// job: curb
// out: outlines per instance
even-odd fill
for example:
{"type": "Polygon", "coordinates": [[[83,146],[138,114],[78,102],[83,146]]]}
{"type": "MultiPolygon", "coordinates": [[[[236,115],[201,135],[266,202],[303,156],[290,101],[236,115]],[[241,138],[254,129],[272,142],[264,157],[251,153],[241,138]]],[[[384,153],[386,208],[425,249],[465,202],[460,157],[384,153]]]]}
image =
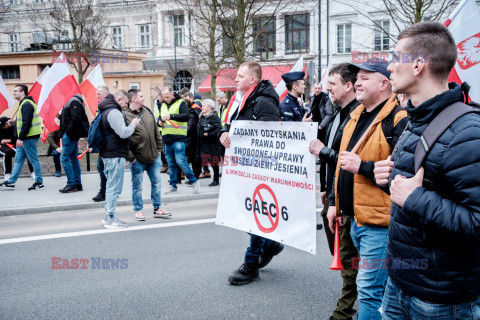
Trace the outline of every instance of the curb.
{"type": "MultiPolygon", "coordinates": [[[[30,214],[43,213],[61,211],[69,211],[86,209],[103,208],[104,206],[104,201],[100,202],[91,202],[68,204],[29,207],[0,209],[0,216],[8,216],[30,214]]],[[[171,202],[176,202],[209,199],[218,198],[219,194],[218,192],[209,193],[191,194],[182,195],[162,196],[162,202],[165,204],[171,202]]],[[[131,206],[132,204],[131,199],[122,199],[117,201],[117,207],[122,206],[131,206]]],[[[143,200],[144,204],[151,204],[151,198],[144,198],[143,200]]]]}

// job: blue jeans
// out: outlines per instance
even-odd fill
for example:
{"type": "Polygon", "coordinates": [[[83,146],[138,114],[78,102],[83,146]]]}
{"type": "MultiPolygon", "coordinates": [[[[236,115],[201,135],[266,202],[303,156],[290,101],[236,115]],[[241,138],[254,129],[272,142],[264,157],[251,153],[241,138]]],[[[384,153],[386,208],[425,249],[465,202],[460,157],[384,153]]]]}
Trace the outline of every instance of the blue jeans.
{"type": "Polygon", "coordinates": [[[250,247],[248,247],[246,252],[245,255],[245,263],[258,264],[259,260],[259,258],[263,255],[264,251],[264,249],[270,247],[273,243],[275,241],[268,239],[264,238],[260,236],[252,234],[250,234],[250,247]]]}
{"type": "Polygon", "coordinates": [[[165,151],[168,164],[170,180],[170,185],[177,189],[177,164],[183,172],[188,180],[192,183],[196,182],[197,180],[192,170],[188,164],[185,158],[185,149],[186,145],[185,142],[181,142],[177,141],[172,144],[165,144],[165,151]]]}
{"type": "Polygon", "coordinates": [[[55,167],[55,171],[57,172],[61,172],[60,154],[56,150],[52,150],[52,154],[55,167]]]}
{"type": "Polygon", "coordinates": [[[10,177],[8,183],[14,184],[17,180],[21,172],[24,162],[27,157],[33,167],[36,179],[34,180],[38,183],[43,183],[43,179],[41,165],[38,156],[37,152],[37,148],[38,138],[34,139],[28,139],[23,141],[23,147],[16,147],[15,163],[10,177]]]}
{"type": "Polygon", "coordinates": [[[151,198],[153,205],[154,209],[160,208],[161,204],[161,159],[160,154],[154,163],[146,164],[142,163],[137,160],[132,164],[130,164],[130,168],[132,177],[132,198],[133,206],[135,211],[139,211],[143,209],[142,191],[142,187],[144,171],[146,171],[151,183],[151,198]]]}
{"type": "Polygon", "coordinates": [[[388,228],[384,227],[368,226],[358,226],[354,219],[352,219],[350,233],[353,242],[359,253],[360,259],[356,280],[359,304],[358,320],[373,320],[382,318],[379,309],[381,305],[386,281],[388,276],[386,264],[382,263],[386,258],[388,234],[388,228]]]}
{"type": "Polygon", "coordinates": [[[398,288],[391,278],[388,278],[381,309],[382,315],[384,320],[414,320],[433,319],[437,320],[470,319],[480,319],[480,297],[466,302],[454,305],[452,304],[437,304],[421,300],[413,296],[404,294],[402,290],[398,288]]]}
{"type": "Polygon", "coordinates": [[[118,157],[120,158],[102,158],[104,165],[104,173],[107,179],[106,187],[105,202],[105,206],[106,214],[108,214],[112,217],[114,217],[117,200],[123,189],[124,171],[126,159],[118,157]]]}
{"type": "Polygon", "coordinates": [[[97,170],[100,176],[100,190],[99,192],[104,195],[105,195],[106,189],[106,182],[107,182],[104,171],[104,164],[102,159],[99,154],[99,156],[97,162],[97,170]]]}
{"type": "Polygon", "coordinates": [[[72,139],[65,134],[64,134],[62,138],[63,145],[60,157],[60,160],[64,169],[64,171],[67,177],[67,185],[77,185],[81,184],[81,172],[80,163],[77,157],[78,153],[78,139],[72,139]]]}

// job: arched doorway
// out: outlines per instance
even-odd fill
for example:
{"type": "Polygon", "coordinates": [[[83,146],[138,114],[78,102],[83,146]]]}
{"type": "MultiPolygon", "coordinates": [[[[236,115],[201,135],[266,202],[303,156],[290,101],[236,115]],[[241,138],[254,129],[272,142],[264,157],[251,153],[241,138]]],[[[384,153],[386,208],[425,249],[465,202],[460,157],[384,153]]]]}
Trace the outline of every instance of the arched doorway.
{"type": "Polygon", "coordinates": [[[191,73],[186,70],[179,70],[176,75],[176,79],[174,79],[174,91],[178,92],[181,88],[186,87],[191,88],[191,85],[193,77],[191,73]]]}

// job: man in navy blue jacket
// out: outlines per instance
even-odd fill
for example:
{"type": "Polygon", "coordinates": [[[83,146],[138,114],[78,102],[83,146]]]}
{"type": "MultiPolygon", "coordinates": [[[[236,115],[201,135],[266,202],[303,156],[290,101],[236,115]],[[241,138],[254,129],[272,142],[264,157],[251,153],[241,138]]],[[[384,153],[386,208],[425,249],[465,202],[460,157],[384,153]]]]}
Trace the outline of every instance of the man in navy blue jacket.
{"type": "Polygon", "coordinates": [[[399,145],[394,164],[389,159],[376,163],[375,176],[377,184],[386,186],[389,182],[392,202],[387,258],[389,275],[381,309],[384,319],[477,319],[480,312],[480,176],[477,171],[480,166],[480,114],[469,113],[456,120],[440,137],[430,150],[421,168],[415,174],[414,165],[415,148],[428,124],[446,107],[464,99],[461,86],[453,84],[448,86],[448,75],[456,63],[457,51],[455,41],[446,27],[436,22],[425,22],[413,25],[400,33],[394,55],[394,60],[389,67],[394,92],[405,94],[410,99],[406,108],[410,122],[399,145]]]}

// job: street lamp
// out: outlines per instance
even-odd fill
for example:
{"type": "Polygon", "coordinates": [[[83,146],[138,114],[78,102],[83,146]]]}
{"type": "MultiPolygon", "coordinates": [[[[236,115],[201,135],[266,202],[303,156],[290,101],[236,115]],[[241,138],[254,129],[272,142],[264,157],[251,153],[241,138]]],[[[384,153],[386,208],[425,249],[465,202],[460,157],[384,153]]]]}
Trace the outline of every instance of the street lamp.
{"type": "Polygon", "coordinates": [[[175,68],[174,73],[175,71],[174,80],[174,92],[177,87],[177,65],[176,46],[177,46],[175,36],[175,29],[174,12],[173,10],[169,10],[169,19],[172,24],[173,28],[174,42],[174,62],[175,68]]]}

